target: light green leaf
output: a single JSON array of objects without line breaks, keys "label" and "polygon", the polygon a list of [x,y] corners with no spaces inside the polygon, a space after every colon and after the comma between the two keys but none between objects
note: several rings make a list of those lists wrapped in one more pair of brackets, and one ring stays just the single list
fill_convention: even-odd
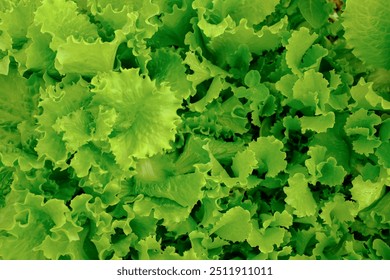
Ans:
[{"label": "light green leaf", "polygon": [[325,185],[332,186],[342,185],[342,184],[347,173],[343,168],[343,167],[338,165],[336,159],[332,158],[334,157],[330,157],[324,162],[319,163],[317,169],[318,173],[317,177],[319,182]]},{"label": "light green leaf", "polygon": [[313,138],[310,142],[310,146],[321,146],[326,147],[327,156],[328,155],[336,159],[337,163],[341,166],[348,172],[350,172],[351,164],[350,158],[351,160],[352,149],[349,142],[344,130],[344,126],[346,119],[349,115],[347,112],[342,114],[335,114],[335,123],[333,127],[328,129],[323,133],[319,133],[315,134]]},{"label": "light green leaf", "polygon": [[109,42],[103,42],[99,40],[92,42],[87,42],[83,40],[76,40],[73,36],[67,38],[64,42],[59,44],[56,49],[55,67],[61,74],[78,73],[87,76],[93,76],[100,72],[107,72],[113,69],[116,52],[119,45],[120,41],[116,40]]},{"label": "light green leaf", "polygon": [[[240,181],[240,183],[244,186],[251,187],[251,185],[248,185],[249,180],[249,176],[253,178],[251,175],[258,165],[258,163],[256,159],[256,155],[254,151],[248,149],[241,152],[238,152],[234,157],[232,161],[232,169],[234,173],[234,175],[238,177]],[[260,180],[254,180],[258,182]]]},{"label": "light green leaf", "polygon": [[[41,33],[40,28],[35,25],[31,25],[28,31],[27,37],[31,38],[31,42],[28,46],[26,50],[26,58],[25,65],[27,69],[35,70],[46,70],[46,69],[52,73],[55,71],[54,66],[55,52],[49,47],[51,40],[51,36],[46,33]],[[21,61],[18,62],[21,63]]]},{"label": "light green leaf", "polygon": [[68,115],[61,117],[57,119],[55,124],[51,127],[59,134],[63,133],[63,139],[66,143],[67,149],[72,152],[75,152],[80,147],[86,143],[91,140],[91,130],[90,125],[92,121],[92,117],[85,111],[80,109],[73,112]]},{"label": "light green leaf", "polygon": [[319,28],[327,22],[329,16],[333,11],[333,7],[330,3],[325,0],[300,0],[299,2],[298,0],[298,5],[299,9],[303,16],[310,24],[312,26],[315,28]]},{"label": "light green leaf", "polygon": [[[37,25],[41,25],[41,31],[44,33],[48,33],[53,37],[50,46],[55,52],[61,43],[65,43],[71,35],[76,39],[83,39],[89,42],[93,42],[99,37],[96,26],[92,24],[87,16],[78,12],[78,8],[76,3],[72,1],[54,0],[43,0],[42,5],[38,7],[35,14],[34,21]],[[80,58],[76,58],[80,61]]]},{"label": "light green leaf", "polygon": [[374,149],[380,146],[381,142],[375,135],[377,130],[378,129],[374,128],[382,122],[381,118],[373,112],[370,112],[365,109],[361,108],[359,110],[351,114],[348,118],[346,122],[344,127],[346,134],[354,139],[352,142],[354,150],[358,153],[368,155],[374,153]]},{"label": "light green leaf", "polygon": [[245,85],[250,88],[251,87],[255,87],[259,85],[260,84],[261,76],[259,72],[260,71],[254,70],[250,70],[245,76],[244,81]]},{"label": "light green leaf", "polygon": [[375,239],[373,242],[373,248],[376,252],[377,255],[385,260],[386,260],[390,259],[390,247],[387,243],[380,239]]},{"label": "light green leaf", "polygon": [[386,193],[380,200],[371,207],[365,209],[359,212],[359,216],[362,220],[364,222],[364,226],[376,230],[384,228],[388,228],[390,221],[390,193]]},{"label": "light green leaf", "polygon": [[382,165],[384,167],[388,169],[390,168],[390,142],[383,142],[377,149],[375,154],[377,155],[378,159],[378,163]]},{"label": "light green leaf", "polygon": [[309,107],[311,111],[314,111],[316,115],[327,112],[326,107],[329,100],[330,95],[330,91],[328,87],[328,83],[321,73],[315,72],[312,68],[311,70],[305,72],[295,83],[293,87],[293,96],[294,100],[292,101],[291,106],[297,109],[304,109],[305,107]]},{"label": "light green leaf", "polygon": [[[133,187],[136,194],[143,194],[149,196],[149,197],[164,198],[171,200],[181,206],[192,208],[202,196],[203,193],[201,189],[205,184],[204,174],[197,172],[195,173],[185,174],[183,175],[171,176],[166,179],[160,174],[149,174],[149,176],[156,176],[155,180],[161,179],[157,181],[144,181],[140,178],[136,177],[136,183]],[[146,167],[150,169],[154,167]],[[155,171],[149,171],[150,173]]]},{"label": "light green leaf", "polygon": [[249,211],[245,210],[239,206],[230,209],[224,214],[221,217],[216,223],[212,229],[211,233],[215,233],[223,239],[235,242],[241,242],[245,240],[249,235],[250,229],[251,231],[250,215]]},{"label": "light green leaf", "polygon": [[[279,81],[276,82],[275,86],[277,90],[281,92],[282,95],[286,97],[286,102],[290,103],[293,99],[293,88],[295,83],[297,82],[298,78],[296,75],[291,74],[287,74],[283,76],[282,76]],[[294,101],[294,105],[292,106],[297,106],[299,105],[298,101]]]},{"label": "light green leaf", "polygon": [[350,115],[345,125],[345,130],[348,136],[354,135],[371,136],[376,133],[375,126],[381,124],[381,118],[374,113],[362,108]]},{"label": "light green leaf", "polygon": [[167,7],[160,7],[164,5],[159,5],[162,12],[161,20],[162,24],[156,34],[152,37],[150,41],[152,45],[154,44],[160,47],[165,46],[170,46],[175,45],[180,47],[184,45],[184,41],[186,34],[192,29],[191,20],[195,15],[195,13],[192,7],[193,0],[184,0],[178,5],[173,1],[164,1]]},{"label": "light green leaf", "polygon": [[345,11],[343,14],[344,19],[343,24],[345,28],[345,36],[348,42],[354,49],[353,51],[355,55],[370,66],[381,68],[390,69],[390,56],[388,55],[390,42],[390,34],[388,30],[390,23],[389,17],[387,15],[390,10],[386,0],[370,0],[368,1],[347,1]]},{"label": "light green leaf", "polygon": [[12,48],[12,39],[8,33],[4,30],[0,29],[0,75],[8,75],[9,69],[9,65],[10,61],[9,52]]},{"label": "light green leaf", "polygon": [[256,32],[252,27],[249,27],[246,19],[241,20],[237,26],[222,33],[217,36],[212,36],[208,45],[211,51],[216,57],[217,61],[217,65],[224,67],[227,61],[231,60],[231,57],[235,55],[240,45],[246,46],[250,53],[253,53],[259,55],[266,51],[274,50],[282,44],[282,36],[287,24],[287,19],[285,18],[271,26],[266,25]]},{"label": "light green leaf", "polygon": [[255,141],[254,141],[249,144],[248,149],[254,152],[258,163],[258,170],[261,174],[265,172],[267,177],[276,177],[280,172],[284,171],[287,166],[286,157],[286,153],[282,151],[283,147],[283,143],[279,140],[272,136],[266,137],[260,137]]},{"label": "light green leaf", "polygon": [[369,180],[363,180],[362,176],[358,175],[352,182],[353,187],[351,188],[351,192],[353,200],[357,201],[359,206],[358,211],[362,210],[371,205],[380,198],[383,194],[386,188],[384,182],[380,181],[376,182],[373,182]]},{"label": "light green leaf", "polygon": [[66,148],[65,142],[62,141],[62,136],[55,131],[53,127],[59,117],[60,118],[69,115],[77,110],[90,99],[91,95],[88,88],[88,83],[82,80],[75,81],[74,82],[70,76],[68,79],[64,79],[63,83],[48,87],[42,94],[42,99],[38,106],[42,109],[42,113],[37,117],[38,121],[38,126],[37,130],[42,133],[42,137],[38,139],[38,142],[35,148],[39,156],[49,159],[55,163],[59,167],[63,167],[67,166],[66,161],[69,152]]},{"label": "light green leaf", "polygon": [[194,94],[191,82],[187,80],[186,69],[184,65],[184,62],[179,53],[167,48],[159,48],[156,52],[151,55],[152,59],[147,66],[149,73],[152,79],[156,79],[157,84],[162,84],[170,86],[171,90],[175,92],[179,98],[185,99]]},{"label": "light green leaf", "polygon": [[279,4],[280,0],[271,0],[267,1],[255,0],[237,0],[239,1],[231,0],[226,1],[222,0],[218,0],[214,3],[212,13],[219,15],[223,18],[229,16],[233,18],[237,23],[243,18],[247,19],[250,25],[255,25],[260,23],[270,14],[275,11],[275,7]]},{"label": "light green leaf", "polygon": [[339,166],[335,158],[327,155],[327,149],[322,146],[311,146],[307,154],[311,157],[304,162],[309,172],[313,177],[314,182],[313,183],[317,181],[323,184],[330,186],[334,186],[342,184],[347,173],[342,166]]},{"label": "light green leaf", "polygon": [[1,28],[2,34],[5,30],[5,33],[0,35],[0,39],[6,39],[0,43],[0,49],[2,49],[1,45],[6,44],[9,38],[12,38],[12,47],[17,50],[22,49],[23,45],[27,43],[28,39],[27,36],[27,32],[29,28],[32,24],[34,19],[34,14],[37,8],[40,4],[40,0],[32,0],[30,1],[10,1],[12,8],[10,6],[8,11],[0,11],[0,18],[2,22]]},{"label": "light green leaf", "polygon": [[[3,223],[0,227],[4,233],[0,234],[0,245],[2,249],[0,255],[4,259],[45,259],[43,252],[38,247],[48,235],[60,229],[65,230],[67,228],[71,231],[67,234],[77,236],[81,228],[67,223],[66,213],[70,211],[61,200],[54,199],[44,202],[43,196],[34,195],[30,193],[26,193],[25,200],[10,206],[14,208],[12,216],[14,220],[10,228],[5,228],[8,225]],[[9,233],[5,234],[4,229]],[[4,208],[0,210],[4,213]]]},{"label": "light green leaf", "polygon": [[163,87],[157,88],[154,81],[151,81],[149,77],[139,75],[139,69],[131,69],[120,72],[110,72],[102,73],[94,77],[91,82],[94,87],[92,90],[95,94],[92,101],[91,106],[98,106],[103,103],[109,108],[113,108],[117,113],[117,119],[109,139],[112,151],[115,156],[117,161],[122,167],[127,168],[133,163],[133,157],[142,158],[160,153],[171,148],[170,142],[174,140],[176,129],[179,119],[176,112],[180,106],[180,100],[178,100],[169,88]]},{"label": "light green leaf", "polygon": [[300,173],[296,173],[294,176],[289,178],[288,182],[289,186],[283,188],[283,189],[287,196],[285,200],[286,203],[294,208],[294,215],[299,217],[312,216],[317,213],[317,204],[313,197],[313,195],[310,190],[307,180],[304,175]]},{"label": "light green leaf", "polygon": [[163,220],[163,225],[169,228],[173,227],[179,223],[185,221],[188,217],[192,209],[188,207],[183,207],[173,201],[161,198],[156,198],[140,195],[139,195],[134,203],[133,207],[134,211],[138,217],[151,217],[157,220]]},{"label": "light green leaf", "polygon": [[224,70],[216,66],[209,61],[204,57],[201,62],[194,52],[187,52],[184,62],[188,65],[193,72],[193,74],[187,75],[187,80],[193,83],[192,84],[194,91],[198,85],[207,80],[218,76],[223,77],[229,76],[229,74]]},{"label": "light green leaf", "polygon": [[[92,136],[94,140],[99,141],[103,141],[107,140],[112,131],[117,119],[118,115],[115,109],[113,108],[108,108],[103,105],[101,105],[97,107],[99,108],[94,108],[95,109],[90,111],[93,115],[94,116],[95,126],[93,130],[92,128]],[[95,110],[98,109],[97,110],[97,113]]]},{"label": "light green leaf", "polygon": [[218,76],[213,78],[211,83],[204,97],[198,101],[194,103],[189,104],[189,108],[193,111],[202,112],[206,109],[206,106],[214,100],[218,98],[220,93],[228,87],[228,85],[222,77]]},{"label": "light green leaf", "polygon": [[373,82],[367,82],[361,77],[357,85],[353,86],[350,91],[352,97],[355,101],[354,107],[368,109],[366,110],[373,109],[377,109],[390,110],[390,101],[385,99],[376,92],[373,88]]},{"label": "light green leaf", "polygon": [[312,69],[316,71],[320,71],[320,66],[322,59],[328,55],[328,50],[320,45],[321,44],[314,44],[308,49],[306,53],[303,57],[302,62],[300,66],[302,70],[302,71],[306,71]]},{"label": "light green leaf", "polygon": [[293,223],[293,217],[290,213],[285,210],[281,212],[276,211],[273,215],[265,214],[261,214],[260,217],[263,223],[263,227],[265,228],[272,227],[282,227],[289,228]]},{"label": "light green leaf", "polygon": [[252,230],[248,238],[248,243],[253,247],[258,247],[262,253],[270,253],[274,251],[276,247],[280,246],[283,242],[283,240],[287,231],[283,228],[279,227],[271,227],[264,229],[258,229],[257,225],[252,224]]},{"label": "light green leaf", "polygon": [[286,47],[286,62],[288,66],[294,74],[298,75],[302,75],[301,66],[301,62],[305,54],[318,37],[318,35],[314,33],[315,34],[310,34],[310,30],[302,26],[299,30],[293,31]]},{"label": "light green leaf", "polygon": [[323,115],[310,117],[308,116],[304,116],[300,118],[302,133],[304,133],[308,130],[311,130],[317,132],[317,133],[326,132],[328,129],[333,127],[335,123],[335,114],[332,112],[328,112],[330,113],[326,113]]},{"label": "light green leaf", "polygon": [[342,194],[336,194],[333,198],[322,207],[322,212],[320,216],[324,221],[328,225],[336,224],[338,223],[353,222],[358,212],[357,206],[354,202],[350,201],[346,201]]}]

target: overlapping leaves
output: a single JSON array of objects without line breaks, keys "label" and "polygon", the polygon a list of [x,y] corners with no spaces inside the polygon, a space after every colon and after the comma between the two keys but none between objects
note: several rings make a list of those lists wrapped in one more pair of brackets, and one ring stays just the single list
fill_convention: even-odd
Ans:
[{"label": "overlapping leaves", "polygon": [[379,11],[383,1],[364,6],[353,0],[348,0],[345,13],[331,1],[289,1],[167,0],[129,1],[56,0],[12,1],[0,1],[0,198],[0,259],[359,259],[389,259],[389,229],[390,141],[388,65],[385,8]]}]

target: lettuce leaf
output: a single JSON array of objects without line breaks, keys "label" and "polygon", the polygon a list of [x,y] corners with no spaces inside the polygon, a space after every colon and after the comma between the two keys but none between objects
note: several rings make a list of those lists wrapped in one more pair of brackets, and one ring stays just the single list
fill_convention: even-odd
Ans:
[{"label": "lettuce leaf", "polygon": [[384,0],[378,1],[369,1],[363,4],[362,2],[356,1],[349,1],[346,5],[343,24],[345,28],[345,35],[354,50],[355,55],[370,66],[390,69],[390,60],[387,53],[390,37],[386,31],[390,23],[386,15],[388,8]]},{"label": "lettuce leaf", "polygon": [[380,260],[389,258],[389,223],[390,147],[388,29],[387,7],[383,1],[271,0],[114,0],[0,0],[0,259],[21,259],[180,260],[191,259],[228,260],[285,260],[289,259]]},{"label": "lettuce leaf", "polygon": [[149,77],[141,76],[136,68],[129,70],[123,70],[121,73],[113,72],[97,75],[91,82],[94,87],[92,91],[94,95],[90,106],[99,106],[99,104],[106,104],[107,108],[113,108],[117,114],[116,122],[110,135],[109,140],[113,154],[115,155],[117,163],[125,168],[131,165],[133,157],[142,158],[160,153],[171,148],[170,141],[174,140],[177,125],[180,120],[176,112],[180,107],[180,102],[174,95],[168,87],[163,87],[157,88],[154,81],[151,81]]},{"label": "lettuce leaf", "polygon": [[309,187],[308,186],[307,180],[302,173],[297,173],[289,179],[289,186],[284,188],[284,192],[285,192],[287,196],[285,200],[287,204],[294,208],[294,212],[293,213],[299,217],[311,216],[317,214],[317,204]]},{"label": "lettuce leaf", "polygon": [[264,173],[268,177],[275,177],[286,168],[287,164],[286,160],[285,162],[286,153],[281,151],[283,148],[283,143],[279,140],[272,136],[266,137],[259,137],[256,141],[249,143],[248,149],[254,152],[256,159],[258,163],[258,171],[260,175]]}]

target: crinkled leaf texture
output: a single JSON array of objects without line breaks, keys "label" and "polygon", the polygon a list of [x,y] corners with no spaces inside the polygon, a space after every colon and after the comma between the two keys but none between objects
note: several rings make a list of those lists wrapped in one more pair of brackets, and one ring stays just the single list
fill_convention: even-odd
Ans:
[{"label": "crinkled leaf texture", "polygon": [[388,69],[390,69],[390,58],[388,54],[390,50],[390,33],[389,35],[390,21],[388,15],[390,10],[386,0],[370,0],[368,1],[347,1],[344,16],[345,35],[349,44],[354,48],[354,52],[358,58],[359,58],[370,66]]},{"label": "crinkled leaf texture", "polygon": [[118,72],[113,72],[103,73],[95,76],[91,82],[93,86],[92,91],[94,95],[91,102],[91,106],[97,107],[102,103],[107,108],[114,109],[117,115],[113,130],[109,137],[109,141],[112,151],[116,158],[117,163],[123,166],[130,166],[132,162],[132,157],[143,158],[160,153],[171,148],[170,142],[174,140],[177,126],[180,119],[177,114],[177,111],[180,107],[180,100],[176,98],[170,88],[162,86],[157,88],[155,81],[151,81],[148,76],[140,75],[138,69],[131,69]]},{"label": "crinkled leaf texture", "polygon": [[0,259],[18,259],[183,260],[188,259],[221,260],[227,259],[268,260],[306,259],[317,260],[344,260],[389,259],[390,196],[389,39],[389,4],[385,1],[275,0],[0,0]]}]

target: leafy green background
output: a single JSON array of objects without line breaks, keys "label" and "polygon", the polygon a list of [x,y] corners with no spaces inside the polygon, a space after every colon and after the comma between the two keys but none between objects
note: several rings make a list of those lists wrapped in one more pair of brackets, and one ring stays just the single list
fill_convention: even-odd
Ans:
[{"label": "leafy green background", "polygon": [[360,259],[390,259],[390,125],[389,10],[386,0],[357,1],[301,0],[115,0],[0,0],[0,259]]}]

